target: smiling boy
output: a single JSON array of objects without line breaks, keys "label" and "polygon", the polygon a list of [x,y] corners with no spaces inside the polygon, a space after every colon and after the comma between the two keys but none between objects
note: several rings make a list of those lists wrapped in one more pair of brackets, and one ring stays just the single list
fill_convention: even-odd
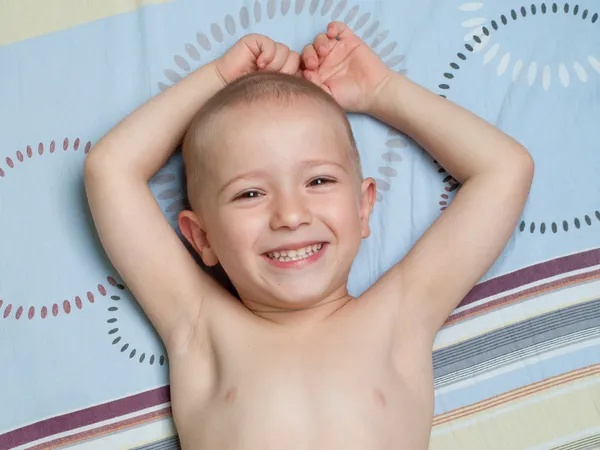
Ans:
[{"label": "smiling boy", "polygon": [[[161,336],[169,354],[173,414],[183,449],[425,449],[428,445],[433,413],[432,345],[435,336],[454,308],[490,267],[507,243],[528,195],[533,175],[533,160],[521,145],[469,112],[433,94],[386,68],[373,52],[342,23],[334,22],[299,54],[261,35],[246,35],[221,58],[202,67],[139,108],[106,135],[88,156],[85,168],[86,189],[94,219],[105,250]],[[357,299],[350,296],[346,288],[349,271],[363,238],[369,236],[369,220],[375,197],[374,180],[363,178],[345,111],[367,113],[406,133],[416,140],[462,184],[453,202],[416,243],[409,253]],[[192,210],[180,213],[179,228],[207,265],[221,264],[241,298],[236,300],[197,266],[166,220],[148,188],[147,181],[158,171],[184,135],[184,158]]]}]

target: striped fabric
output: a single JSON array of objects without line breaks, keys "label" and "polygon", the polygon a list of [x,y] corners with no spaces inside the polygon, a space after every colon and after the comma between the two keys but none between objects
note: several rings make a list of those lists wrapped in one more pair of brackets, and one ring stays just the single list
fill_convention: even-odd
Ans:
[{"label": "striped fabric", "polygon": [[[430,449],[589,449],[598,448],[600,440],[600,365],[597,361],[600,341],[600,249],[550,261],[515,272],[503,278],[491,280],[487,288],[491,296],[470,302],[478,294],[475,289],[449,321],[438,337],[433,355],[436,396],[436,408]],[[115,448],[112,443],[126,443],[140,449],[176,449],[178,442],[170,418],[167,388],[161,388],[104,405],[100,405],[62,417],[41,422],[13,432],[12,442],[39,437],[24,448],[47,449],[69,445],[84,448]],[[464,314],[469,305],[480,310],[477,319]],[[525,280],[529,282],[515,289],[513,280]],[[446,403],[456,405],[456,398],[462,398],[460,407],[446,408]],[[487,387],[473,394],[476,385]],[[472,326],[471,320],[477,320],[477,327]],[[527,383],[518,381],[524,375]]]}]

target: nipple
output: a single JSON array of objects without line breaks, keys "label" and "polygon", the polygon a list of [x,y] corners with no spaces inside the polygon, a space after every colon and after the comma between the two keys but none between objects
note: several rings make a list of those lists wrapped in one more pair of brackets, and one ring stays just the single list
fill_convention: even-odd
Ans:
[{"label": "nipple", "polygon": [[232,404],[235,400],[237,396],[237,388],[235,387],[233,387],[229,389],[225,395],[225,399],[226,403]]}]

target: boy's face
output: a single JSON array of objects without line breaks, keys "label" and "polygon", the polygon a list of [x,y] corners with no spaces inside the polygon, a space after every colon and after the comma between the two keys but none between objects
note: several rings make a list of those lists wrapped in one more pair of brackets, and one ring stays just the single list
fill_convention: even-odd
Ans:
[{"label": "boy's face", "polygon": [[336,117],[332,108],[305,100],[299,100],[287,106],[264,102],[259,106],[243,106],[227,112],[218,121],[219,136],[204,160],[201,211],[188,214],[188,226],[181,220],[183,232],[209,266],[220,262],[245,303],[252,309],[288,309],[314,306],[333,297],[346,294],[347,277],[362,240],[369,235],[368,219],[376,196],[373,179],[359,180],[348,136],[341,118]]}]

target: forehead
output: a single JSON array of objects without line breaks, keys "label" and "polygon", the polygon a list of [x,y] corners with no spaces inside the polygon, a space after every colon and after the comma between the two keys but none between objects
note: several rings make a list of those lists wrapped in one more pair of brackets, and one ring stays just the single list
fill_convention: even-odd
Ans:
[{"label": "forehead", "polygon": [[304,161],[314,160],[329,161],[344,165],[351,163],[350,153],[351,144],[343,118],[330,106],[312,101],[297,101],[290,104],[283,105],[272,102],[265,102],[258,105],[246,105],[235,107],[221,115],[216,125],[218,130],[210,160],[211,172],[221,178],[236,176],[241,172],[259,169],[287,170],[292,169]]}]

